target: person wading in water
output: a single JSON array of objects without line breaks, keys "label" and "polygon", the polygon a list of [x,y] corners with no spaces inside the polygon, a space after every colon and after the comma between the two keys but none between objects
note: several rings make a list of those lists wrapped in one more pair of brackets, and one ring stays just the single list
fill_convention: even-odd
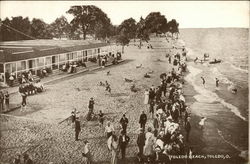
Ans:
[{"label": "person wading in water", "polygon": [[204,77],[201,77],[202,81],[202,83],[205,89],[205,81]]},{"label": "person wading in water", "polygon": [[216,88],[220,87],[219,86],[219,79],[217,78],[215,78],[216,82]]}]

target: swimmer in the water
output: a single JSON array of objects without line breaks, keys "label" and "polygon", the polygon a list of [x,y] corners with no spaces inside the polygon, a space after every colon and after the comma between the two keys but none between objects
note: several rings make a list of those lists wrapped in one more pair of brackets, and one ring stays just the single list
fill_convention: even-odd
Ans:
[{"label": "swimmer in the water", "polygon": [[233,88],[232,91],[232,93],[236,94],[237,92],[237,88]]},{"label": "swimmer in the water", "polygon": [[202,81],[202,83],[205,89],[205,81],[204,77],[201,77]]},{"label": "swimmer in the water", "polygon": [[217,78],[215,78],[216,82],[216,88],[220,87],[219,86],[219,79]]}]

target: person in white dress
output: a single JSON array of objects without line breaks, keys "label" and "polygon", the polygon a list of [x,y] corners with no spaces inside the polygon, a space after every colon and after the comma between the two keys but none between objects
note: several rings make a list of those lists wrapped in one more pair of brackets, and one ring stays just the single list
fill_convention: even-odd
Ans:
[{"label": "person in white dress", "polygon": [[144,99],[144,104],[148,104],[149,102],[149,92],[147,88],[144,93],[145,98]]},{"label": "person in white dress", "polygon": [[147,158],[148,162],[150,159],[150,158],[154,153],[153,147],[156,139],[153,134],[152,131],[152,130],[149,126],[148,131],[145,135],[146,139],[144,149],[144,154]]}]

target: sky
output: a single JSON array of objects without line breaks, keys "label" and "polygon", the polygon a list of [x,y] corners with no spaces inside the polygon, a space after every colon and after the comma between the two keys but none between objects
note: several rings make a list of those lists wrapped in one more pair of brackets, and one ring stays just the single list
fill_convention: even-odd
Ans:
[{"label": "sky", "polygon": [[105,12],[111,20],[114,25],[119,25],[122,21],[131,17],[138,21],[142,15],[143,19],[151,12],[160,12],[166,17],[168,21],[172,19],[176,19],[180,28],[194,28],[229,27],[240,27],[249,28],[249,17],[250,13],[249,8],[249,1],[0,1],[0,17],[3,21],[6,17],[18,16],[29,17],[31,21],[34,18],[39,18],[48,23],[52,23],[57,18],[63,15],[67,18],[68,21],[71,21],[73,17],[65,12],[73,5],[95,5]]}]

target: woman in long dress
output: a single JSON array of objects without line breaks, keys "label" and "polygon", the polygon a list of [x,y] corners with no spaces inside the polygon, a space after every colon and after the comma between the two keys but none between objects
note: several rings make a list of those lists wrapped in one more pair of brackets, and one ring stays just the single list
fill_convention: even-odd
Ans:
[{"label": "woman in long dress", "polygon": [[117,164],[118,156],[118,141],[117,136],[113,135],[110,137],[112,137],[111,146],[111,164]]},{"label": "woman in long dress", "polygon": [[149,102],[149,93],[148,89],[146,89],[144,94],[145,96],[144,100],[144,104],[148,104]]},{"label": "woman in long dress", "polygon": [[145,135],[146,136],[146,140],[144,148],[144,154],[147,158],[148,161],[150,161],[150,159],[154,153],[153,147],[156,139],[155,138],[152,132],[151,132],[152,130],[149,126],[148,131]]}]

